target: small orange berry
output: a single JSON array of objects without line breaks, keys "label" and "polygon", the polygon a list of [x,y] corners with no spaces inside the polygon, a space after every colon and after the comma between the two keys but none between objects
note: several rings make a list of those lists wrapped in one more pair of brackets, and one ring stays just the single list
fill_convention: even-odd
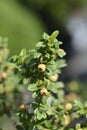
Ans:
[{"label": "small orange berry", "polygon": [[49,93],[47,89],[46,88],[42,88],[40,91],[40,94],[44,96],[48,95]]},{"label": "small orange berry", "polygon": [[72,109],[72,104],[70,103],[66,103],[65,106],[65,110],[69,111],[70,110]]},{"label": "small orange berry", "polygon": [[20,110],[25,110],[26,108],[24,104],[21,104],[19,107]]},{"label": "small orange berry", "polygon": [[44,64],[39,64],[38,67],[38,69],[42,71],[43,73],[46,69],[46,65]]}]

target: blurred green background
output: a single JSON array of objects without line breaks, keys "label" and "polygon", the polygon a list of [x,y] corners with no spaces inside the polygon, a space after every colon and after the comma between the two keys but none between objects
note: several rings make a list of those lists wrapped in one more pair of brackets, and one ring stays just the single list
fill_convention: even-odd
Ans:
[{"label": "blurred green background", "polygon": [[44,28],[43,24],[38,16],[33,11],[29,10],[28,10],[20,4],[19,5],[18,1],[14,0],[0,0],[0,35],[4,37],[8,37],[9,42],[9,46],[11,50],[11,54],[14,54],[21,50],[22,48],[26,48],[29,49],[33,48],[35,43],[40,39],[41,35],[44,30]]},{"label": "blurred green background", "polygon": [[51,32],[56,29],[64,30],[67,17],[71,11],[75,8],[82,7],[86,4],[86,0],[50,0],[27,0],[0,0],[0,35],[3,36],[8,37],[9,41],[9,46],[11,50],[11,54],[14,54],[19,52],[22,48],[26,48],[29,49],[33,48],[36,42],[40,39],[43,32]]}]

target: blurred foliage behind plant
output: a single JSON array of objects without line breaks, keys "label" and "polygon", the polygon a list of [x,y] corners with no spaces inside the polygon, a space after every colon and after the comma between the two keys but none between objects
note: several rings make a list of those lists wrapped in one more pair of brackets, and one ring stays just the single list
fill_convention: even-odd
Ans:
[{"label": "blurred foliage behind plant", "polygon": [[43,25],[41,21],[33,12],[29,10],[27,12],[27,9],[22,7],[19,3],[18,4],[16,0],[1,0],[0,3],[0,35],[10,37],[9,42],[9,47],[12,51],[10,52],[13,54],[21,49],[25,46],[27,48],[33,48],[34,43],[40,38],[40,34],[42,33],[44,29],[43,30]]},{"label": "blurred foliage behind plant", "polygon": [[86,6],[87,2],[86,0],[65,0],[67,1],[63,0],[50,0],[52,1],[48,0],[36,0],[38,1],[34,0],[18,0],[21,2],[25,3],[26,5],[27,6],[33,10],[38,11],[36,12],[41,13],[42,16],[43,14],[47,16],[48,14],[48,20],[50,16],[51,17],[56,20],[55,21],[56,23],[56,21],[61,23],[64,24],[67,18],[67,17],[71,11],[78,8],[82,8],[82,7]]},{"label": "blurred foliage behind plant", "polygon": [[12,130],[12,120],[9,118],[16,115],[14,114],[18,108],[19,104],[21,103],[23,98],[22,97],[22,93],[23,87],[19,85],[17,85],[19,80],[19,77],[15,75],[14,68],[14,66],[8,62],[9,50],[7,42],[7,38],[4,38],[0,37],[0,127],[4,127],[6,130],[6,126],[7,126],[9,122],[9,127],[10,126]]},{"label": "blurred foliage behind plant", "polygon": [[[9,44],[10,43],[9,47],[10,47],[12,51],[10,52],[13,54],[23,48],[25,43],[25,47],[30,49],[33,48],[33,43],[35,43],[40,38],[40,34],[44,31],[47,31],[48,28],[49,32],[54,30],[56,28],[61,28],[58,26],[62,25],[63,28],[65,26],[65,22],[67,19],[67,17],[72,10],[74,10],[74,8],[83,7],[86,5],[87,1],[85,0],[65,0],[67,1],[55,0],[50,1],[48,0],[36,0],[38,1],[32,0],[1,0],[0,3],[0,34],[3,36],[11,37],[10,38]],[[54,27],[51,25],[54,24]],[[16,40],[13,40],[14,39]]]}]

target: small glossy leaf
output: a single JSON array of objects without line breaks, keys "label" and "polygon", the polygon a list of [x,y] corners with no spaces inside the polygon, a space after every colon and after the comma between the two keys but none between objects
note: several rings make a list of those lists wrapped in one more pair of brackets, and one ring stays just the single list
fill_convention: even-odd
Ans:
[{"label": "small glossy leaf", "polygon": [[38,95],[35,91],[32,95],[33,98],[36,98]]},{"label": "small glossy leaf", "polygon": [[45,120],[47,117],[46,113],[44,112],[43,111],[42,116]]},{"label": "small glossy leaf", "polygon": [[48,34],[44,32],[43,34],[43,38],[46,40],[50,39],[49,38],[49,35]]},{"label": "small glossy leaf", "polygon": [[23,80],[23,84],[26,85],[28,83],[29,79],[25,78]]},{"label": "small glossy leaf", "polygon": [[33,84],[28,85],[28,90],[33,91],[37,90],[38,88],[37,89],[37,84],[33,83]]},{"label": "small glossy leaf", "polygon": [[51,124],[50,120],[45,120],[45,125],[47,128],[51,128]]},{"label": "small glossy leaf", "polygon": [[61,68],[66,66],[67,65],[65,61],[66,60],[61,59],[56,62],[57,66],[57,68]]},{"label": "small glossy leaf", "polygon": [[44,111],[46,111],[48,108],[48,106],[43,104],[40,104],[40,109]]},{"label": "small glossy leaf", "polygon": [[22,50],[19,55],[21,56],[25,56],[26,54],[26,49],[22,49]]},{"label": "small glossy leaf", "polygon": [[34,54],[34,58],[39,58],[42,54],[38,52],[35,52]]},{"label": "small glossy leaf", "polygon": [[62,82],[57,82],[55,83],[54,83],[48,87],[48,91],[49,90],[55,93],[58,91],[56,90],[62,86],[60,85],[64,85],[63,84]]},{"label": "small glossy leaf", "polygon": [[43,118],[43,114],[39,112],[37,112],[37,119],[40,120]]},{"label": "small glossy leaf", "polygon": [[48,53],[46,53],[45,57],[49,59],[50,58],[50,54]]},{"label": "small glossy leaf", "polygon": [[57,53],[61,58],[66,55],[65,51],[62,49],[58,49],[58,52]]},{"label": "small glossy leaf", "polygon": [[50,38],[53,43],[54,39],[58,36],[59,32],[60,31],[55,31],[51,34]]},{"label": "small glossy leaf", "polygon": [[36,46],[36,47],[40,48],[41,47],[45,47],[45,43],[44,45],[42,41],[41,41],[37,43]]}]

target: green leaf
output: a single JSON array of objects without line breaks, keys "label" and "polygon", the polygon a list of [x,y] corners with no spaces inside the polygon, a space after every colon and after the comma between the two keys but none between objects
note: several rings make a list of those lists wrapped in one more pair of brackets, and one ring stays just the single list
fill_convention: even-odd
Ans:
[{"label": "green leaf", "polygon": [[50,120],[45,120],[45,125],[47,128],[51,128],[51,124]]},{"label": "green leaf", "polygon": [[37,124],[37,129],[40,130],[51,130],[49,129],[44,127],[39,124],[38,126]]},{"label": "green leaf", "polygon": [[24,57],[23,56],[19,56],[17,62],[18,65],[21,65],[24,61]]},{"label": "green leaf", "polygon": [[47,117],[46,113],[44,112],[43,111],[42,116],[45,120]]},{"label": "green leaf", "polygon": [[48,90],[53,91],[51,92],[57,93],[57,89],[62,87],[60,86],[64,84],[61,82],[57,82],[52,84],[48,87]]},{"label": "green leaf", "polygon": [[48,40],[50,36],[46,33],[44,31],[43,36],[43,38],[46,40]]},{"label": "green leaf", "polygon": [[40,109],[44,111],[46,111],[48,108],[48,106],[43,104],[40,104]]},{"label": "green leaf", "polygon": [[37,114],[38,108],[37,110],[38,104],[37,102],[32,102],[32,104],[31,105],[34,110],[34,114],[36,112]]},{"label": "green leaf", "polygon": [[82,115],[86,114],[85,113],[84,109],[82,109],[78,111],[76,112]]},{"label": "green leaf", "polygon": [[60,31],[54,31],[51,35],[50,37],[51,41],[52,43],[57,36],[58,36],[59,32]]},{"label": "green leaf", "polygon": [[50,58],[50,54],[48,53],[46,53],[45,57],[49,59]]},{"label": "green leaf", "polygon": [[24,78],[23,80],[23,84],[26,85],[28,83],[29,79],[28,78]]},{"label": "green leaf", "polygon": [[42,54],[38,52],[35,52],[34,54],[34,58],[39,58]]},{"label": "green leaf", "polygon": [[45,43],[44,45],[42,41],[41,41],[37,43],[36,46],[37,47],[45,47]]},{"label": "green leaf", "polygon": [[82,109],[83,108],[83,104],[78,100],[75,100],[74,102],[74,106],[75,106]]},{"label": "green leaf", "polygon": [[38,89],[37,86],[37,84],[33,83],[27,86],[29,87],[27,89],[31,91],[34,91]]},{"label": "green leaf", "polygon": [[61,58],[66,55],[65,51],[62,49],[58,49],[58,52],[57,53]]},{"label": "green leaf", "polygon": [[33,98],[36,98],[38,95],[35,91],[32,95]]},{"label": "green leaf", "polygon": [[57,68],[61,68],[66,66],[67,65],[65,61],[66,60],[61,59],[56,62],[57,66]]},{"label": "green leaf", "polygon": [[52,125],[52,130],[57,130],[57,126],[56,125]]},{"label": "green leaf", "polygon": [[22,49],[19,55],[20,56],[25,56],[26,54],[26,49]]},{"label": "green leaf", "polygon": [[76,126],[76,130],[80,129],[81,128],[81,124],[79,123],[77,123]]},{"label": "green leaf", "polygon": [[50,51],[53,53],[55,53],[55,48],[50,48]]},{"label": "green leaf", "polygon": [[59,41],[58,42],[59,45],[63,44],[63,42]]},{"label": "green leaf", "polygon": [[15,62],[17,61],[18,57],[19,56],[16,55],[12,56],[9,60],[9,61],[14,63]]},{"label": "green leaf", "polygon": [[37,114],[37,119],[40,120],[43,118],[43,114],[42,113],[38,111]]}]

